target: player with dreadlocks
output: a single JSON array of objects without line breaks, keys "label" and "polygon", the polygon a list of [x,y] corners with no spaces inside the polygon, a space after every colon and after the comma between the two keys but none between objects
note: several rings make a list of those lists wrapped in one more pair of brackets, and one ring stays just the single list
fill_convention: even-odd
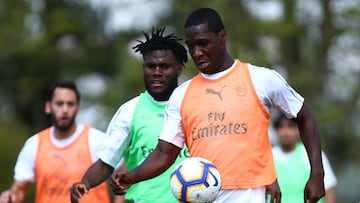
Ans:
[{"label": "player with dreadlocks", "polygon": [[[79,202],[80,198],[87,193],[91,192],[90,189],[105,181],[109,177],[120,162],[123,157],[127,170],[132,170],[143,161],[156,146],[158,141],[158,136],[162,130],[164,118],[163,114],[168,100],[171,94],[178,84],[178,77],[181,73],[184,65],[187,61],[187,52],[183,45],[179,44],[180,39],[174,34],[164,35],[165,28],[152,29],[151,36],[144,32],[145,41],[138,40],[139,44],[133,47],[134,50],[141,53],[143,57],[143,73],[146,90],[138,96],[126,102],[117,110],[110,123],[106,132],[109,136],[108,140],[105,140],[103,147],[97,153],[99,160],[92,165],[87,171],[80,182],[76,183],[70,188],[71,202],[75,203]],[[182,160],[189,156],[188,150],[184,148],[173,165],[161,175],[153,179],[132,185],[127,191],[125,198],[134,202],[149,203],[153,202],[164,203],[178,202],[173,196],[170,189],[169,181],[170,173],[175,165]]]}]

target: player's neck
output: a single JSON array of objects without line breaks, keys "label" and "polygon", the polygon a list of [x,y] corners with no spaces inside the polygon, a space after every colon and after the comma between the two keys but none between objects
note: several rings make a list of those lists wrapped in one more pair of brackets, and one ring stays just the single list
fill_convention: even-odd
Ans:
[{"label": "player's neck", "polygon": [[231,56],[227,54],[225,58],[224,59],[223,64],[222,62],[223,66],[217,71],[220,72],[226,70],[230,68],[231,68],[235,61]]},{"label": "player's neck", "polygon": [[295,150],[296,146],[296,144],[292,145],[288,145],[286,146],[282,145],[281,148],[283,152],[288,153],[293,152]]},{"label": "player's neck", "polygon": [[69,137],[75,133],[77,126],[75,122],[69,129],[63,130],[55,127],[54,130],[54,137],[57,139],[64,139]]}]

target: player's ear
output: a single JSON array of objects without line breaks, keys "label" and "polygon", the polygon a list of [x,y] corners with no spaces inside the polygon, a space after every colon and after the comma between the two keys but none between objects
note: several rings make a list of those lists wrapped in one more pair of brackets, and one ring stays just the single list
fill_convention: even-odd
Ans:
[{"label": "player's ear", "polygon": [[45,106],[45,108],[44,109],[46,114],[50,114],[51,112],[51,110],[50,101],[46,101]]},{"label": "player's ear", "polygon": [[225,30],[223,29],[224,30],[220,31],[219,36],[221,42],[225,44],[227,40],[227,34]]},{"label": "player's ear", "polygon": [[181,76],[182,70],[184,67],[182,66],[183,65],[179,63],[178,67],[177,68],[177,75],[179,78],[180,74]]}]

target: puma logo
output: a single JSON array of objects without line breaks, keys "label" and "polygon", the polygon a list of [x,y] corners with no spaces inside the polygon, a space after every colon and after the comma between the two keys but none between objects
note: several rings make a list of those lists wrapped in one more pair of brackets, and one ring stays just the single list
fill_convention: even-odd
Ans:
[{"label": "puma logo", "polygon": [[222,102],[223,100],[221,93],[223,89],[226,85],[225,85],[218,91],[216,91],[212,89],[208,88],[206,90],[206,94],[213,94],[217,95],[220,99]]},{"label": "puma logo", "polygon": [[63,157],[57,154],[53,154],[53,158],[57,160],[63,164],[64,165],[66,165],[66,162]]}]

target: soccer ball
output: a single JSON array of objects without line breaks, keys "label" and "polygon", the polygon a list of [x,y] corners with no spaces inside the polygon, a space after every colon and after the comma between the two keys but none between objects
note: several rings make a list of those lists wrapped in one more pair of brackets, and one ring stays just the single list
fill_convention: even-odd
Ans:
[{"label": "soccer ball", "polygon": [[221,178],[220,174],[215,165],[208,160],[203,158],[197,157],[191,157],[182,161],[176,166],[171,174],[170,178],[170,182],[171,190],[173,194],[180,202],[189,203],[208,203],[214,201],[221,188]]}]

